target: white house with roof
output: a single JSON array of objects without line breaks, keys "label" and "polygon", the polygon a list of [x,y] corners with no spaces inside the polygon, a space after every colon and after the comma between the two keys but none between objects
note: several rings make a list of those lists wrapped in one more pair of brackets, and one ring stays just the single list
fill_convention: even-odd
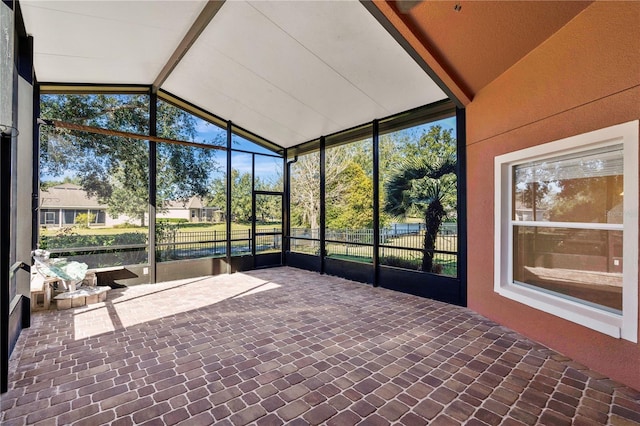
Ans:
[{"label": "white house with roof", "polygon": [[221,208],[217,207],[206,206],[203,202],[202,198],[197,196],[193,196],[186,200],[179,200],[169,201],[165,203],[163,211],[157,213],[156,217],[160,219],[164,218],[181,219],[186,219],[187,221],[196,223],[205,222],[219,223],[224,221],[225,217],[224,212]]},{"label": "white house with roof", "polygon": [[[91,222],[87,226],[112,226],[129,222],[136,222],[140,219],[120,215],[116,218],[109,215],[106,204],[101,204],[96,197],[89,196],[81,186],[69,183],[64,183],[40,190],[39,226],[58,228],[76,225],[78,216],[84,213]],[[185,219],[189,222],[211,222],[216,223],[224,221],[224,211],[218,207],[210,207],[205,205],[200,197],[194,196],[185,201],[180,200],[167,202],[161,212],[157,213],[157,219]]]},{"label": "white house with roof", "polygon": [[79,186],[71,183],[64,183],[40,190],[39,222],[40,226],[51,227],[62,227],[76,225],[76,218],[82,214],[87,214],[87,217],[93,219],[89,226],[102,226],[113,225],[121,221],[113,223],[111,218],[107,219],[106,210],[107,206],[101,203],[94,197],[89,197],[87,193]]}]

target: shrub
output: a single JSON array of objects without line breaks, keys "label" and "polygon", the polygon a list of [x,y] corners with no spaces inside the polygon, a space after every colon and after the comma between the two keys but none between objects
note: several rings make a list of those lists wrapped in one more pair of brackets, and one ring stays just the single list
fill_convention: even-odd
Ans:
[{"label": "shrub", "polygon": [[92,213],[80,213],[82,214],[77,214],[74,220],[74,224],[80,228],[88,228],[90,224],[94,223],[96,218],[96,215]]},{"label": "shrub", "polygon": [[113,228],[118,229],[140,228],[142,228],[142,226],[130,223],[131,222],[124,222],[126,223],[118,224],[114,225]]},{"label": "shrub", "polygon": [[87,247],[103,247],[116,245],[139,244],[145,244],[147,240],[147,234],[134,232],[114,235],[68,235],[42,236],[40,244],[40,248],[47,249],[57,249]]},{"label": "shrub", "polygon": [[182,218],[161,218],[156,220],[156,223],[167,223],[176,224],[189,223],[188,219]]},{"label": "shrub", "polygon": [[[89,268],[120,265],[127,265],[145,263],[147,259],[147,248],[114,248],[120,246],[147,244],[147,235],[143,233],[131,232],[117,235],[74,235],[52,236],[42,236],[39,248],[60,251],[51,255],[52,258],[61,257],[89,264]],[[77,248],[82,250],[73,250]],[[113,248],[104,250],[109,247]]]},{"label": "shrub", "polygon": [[420,270],[421,266],[421,259],[410,259],[404,258],[397,256],[384,256],[380,258],[380,263],[383,265],[395,267],[412,270]]}]

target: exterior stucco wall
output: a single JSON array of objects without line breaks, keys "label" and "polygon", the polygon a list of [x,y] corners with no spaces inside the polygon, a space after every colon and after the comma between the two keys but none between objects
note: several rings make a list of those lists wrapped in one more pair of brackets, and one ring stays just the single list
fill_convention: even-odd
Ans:
[{"label": "exterior stucco wall", "polygon": [[188,208],[178,209],[174,209],[170,208],[163,212],[157,213],[156,217],[159,219],[166,218],[181,219],[185,219],[190,220],[190,211]]},{"label": "exterior stucco wall", "polygon": [[494,290],[494,178],[493,173],[494,157],[502,154],[640,118],[640,2],[596,2],[587,8],[558,32],[479,92],[467,108],[468,208],[469,225],[468,284],[468,302],[470,308],[500,323],[510,327],[594,369],[636,389],[640,389],[640,344],[613,338],[499,296]]}]

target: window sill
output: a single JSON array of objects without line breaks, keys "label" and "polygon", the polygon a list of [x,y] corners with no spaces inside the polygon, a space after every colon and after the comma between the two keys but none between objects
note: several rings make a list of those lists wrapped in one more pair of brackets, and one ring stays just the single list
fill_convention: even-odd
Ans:
[{"label": "window sill", "polygon": [[528,306],[564,319],[585,327],[618,339],[622,338],[622,316],[607,312],[549,294],[513,284],[505,286],[501,286],[497,291],[501,296],[524,304]]}]

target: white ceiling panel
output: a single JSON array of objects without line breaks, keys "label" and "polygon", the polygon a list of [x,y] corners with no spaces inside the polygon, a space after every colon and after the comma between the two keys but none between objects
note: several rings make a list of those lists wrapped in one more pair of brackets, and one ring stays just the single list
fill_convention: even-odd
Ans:
[{"label": "white ceiling panel", "polygon": [[[212,49],[206,56],[187,55],[169,77],[163,86],[164,89],[224,118],[255,132],[253,128],[259,128],[264,132],[272,128],[271,136],[281,136],[276,132],[286,132],[289,138],[299,139],[305,136],[292,128],[286,128],[291,120],[284,117],[280,122],[276,118],[284,116],[281,112],[284,105],[291,104],[284,94],[257,78],[250,71]],[[303,104],[297,114],[304,114]],[[257,133],[266,138],[270,139],[266,133]],[[228,78],[234,74],[237,78]]]},{"label": "white ceiling panel", "polygon": [[364,93],[384,109],[396,112],[406,110],[416,106],[425,104],[425,99],[432,101],[443,99],[445,95],[442,91],[398,44],[380,25],[371,14],[366,12],[358,1],[312,1],[290,2],[284,8],[281,2],[256,1],[252,5],[314,55],[319,58],[329,67]]},{"label": "white ceiling panel", "polygon": [[206,22],[193,43],[175,65],[160,87],[165,90],[284,147],[288,147],[361,124],[446,98],[444,93],[357,0],[322,0],[298,1],[260,0],[254,1],[226,0],[210,22],[197,19],[207,1],[93,1],[21,0],[27,32],[34,36],[36,74],[40,81],[67,83],[153,84],[166,64],[174,65],[170,59],[194,23]]},{"label": "white ceiling panel", "polygon": [[[189,100],[256,132],[266,138],[287,146],[370,120],[372,115],[385,116],[391,114],[364,93],[337,73],[325,63],[246,2],[231,2],[226,4],[203,33],[163,86],[166,90],[181,96],[181,88],[188,84],[196,85],[190,90]],[[242,104],[247,109],[257,111],[266,119],[272,121],[272,126],[256,129],[243,116]],[[207,88],[221,94],[234,102],[220,103],[212,93],[206,92],[196,86],[205,79],[215,83]],[[299,135],[296,140],[284,139],[278,132],[280,127],[287,127]]]},{"label": "white ceiling panel", "polygon": [[[215,17],[220,20],[212,28],[208,38],[217,50],[229,57],[242,66],[252,71],[256,77],[286,93],[293,99],[310,106],[320,114],[330,116],[336,105],[344,105],[346,110],[372,100],[345,79],[304,45],[290,35],[286,31],[257,10],[253,3],[233,2],[226,5],[221,16]],[[278,2],[280,9],[295,6],[294,2]],[[327,96],[328,88],[334,96]],[[362,9],[358,3],[353,3],[357,8]],[[244,25],[237,24],[243,21]]]},{"label": "white ceiling panel", "polygon": [[34,63],[39,81],[58,82],[150,84],[158,74],[207,1],[42,1],[22,0],[21,5],[28,34],[34,35]]},{"label": "white ceiling panel", "polygon": [[446,98],[443,92],[380,25],[358,1],[255,1],[227,1],[165,83],[163,88],[260,135],[280,145],[287,147],[383,117]]}]

